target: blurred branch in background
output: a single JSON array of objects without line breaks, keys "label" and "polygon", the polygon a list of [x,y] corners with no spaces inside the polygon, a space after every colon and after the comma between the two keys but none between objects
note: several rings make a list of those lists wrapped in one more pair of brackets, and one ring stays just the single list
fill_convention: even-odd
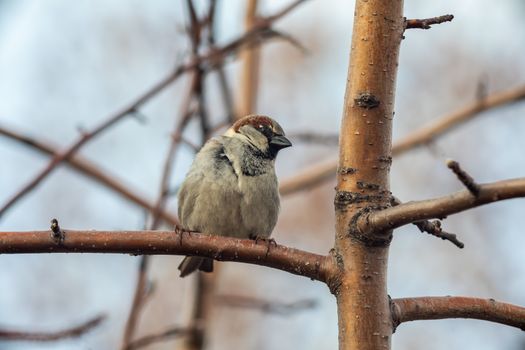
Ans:
[{"label": "blurred branch in background", "polygon": [[217,295],[214,299],[216,300],[219,306],[233,307],[247,309],[252,309],[260,311],[264,313],[280,315],[281,316],[289,316],[295,313],[313,309],[318,305],[315,299],[307,299],[290,302],[284,302],[265,300],[253,297],[237,295]]},{"label": "blurred branch in background", "polygon": [[457,297],[448,296],[444,297],[424,297],[393,299],[391,303],[392,314],[394,323],[394,330],[399,324],[410,321],[455,318],[467,318],[483,320],[502,324],[518,328],[525,331],[525,308],[507,303],[498,302],[493,299],[485,299],[466,297]]},{"label": "blurred branch in background", "polygon": [[[80,173],[85,175],[93,180],[98,182],[117,193],[121,195],[126,199],[134,203],[151,212],[155,210],[154,204],[150,203],[130,188],[125,186],[122,180],[111,176],[106,172],[101,170],[96,164],[77,154],[66,160],[67,164]],[[22,134],[6,127],[0,125],[0,135],[4,136],[10,139],[21,143],[45,154],[55,157],[59,156],[59,148],[41,139],[38,140]],[[172,225],[177,225],[178,221],[175,216],[162,210],[158,215],[168,223]]]},{"label": "blurred branch in background", "polygon": [[78,337],[98,326],[101,322],[105,320],[106,316],[102,315],[99,315],[77,326],[54,332],[43,332],[13,331],[2,329],[0,329],[0,341],[35,341],[44,342],[62,340],[62,339]]},{"label": "blurred branch in background", "polygon": [[[444,116],[395,142],[392,148],[392,155],[396,156],[413,149],[427,144],[455,128],[488,110],[521,101],[525,98],[525,85],[519,87],[488,95],[448,115]],[[282,195],[286,195],[317,186],[330,179],[335,175],[337,168],[337,160],[333,160],[321,163],[301,171],[287,179],[281,180],[280,191]],[[348,171],[348,169],[341,169],[338,171]]]},{"label": "blurred branch in background", "polygon": [[153,344],[160,342],[167,341],[175,337],[186,336],[192,333],[197,327],[188,327],[173,327],[166,330],[158,333],[145,336],[131,342],[122,350],[134,350],[146,347]]},{"label": "blurred branch in background", "polygon": [[[241,72],[240,83],[238,86],[239,96],[237,100],[238,104],[236,117],[239,118],[256,112],[260,70],[260,49],[256,47],[247,47],[240,52]],[[247,0],[246,9],[244,21],[245,29],[249,30],[253,28],[257,19],[258,0]]]},{"label": "blurred branch in background", "polygon": [[[246,45],[258,45],[267,40],[273,38],[284,38],[281,34],[275,31],[271,28],[272,24],[290,11],[295,6],[287,6],[285,9],[272,16],[261,18],[254,27],[243,35],[219,48],[212,48],[207,53],[195,57],[187,62],[177,66],[170,74],[158,82],[120,111],[110,116],[97,126],[90,131],[85,132],[73,143],[62,152],[54,156],[45,168],[26,185],[9,199],[0,209],[0,217],[13,205],[27,194],[33,189],[52,172],[61,163],[74,155],[80,148],[105,130],[114,125],[126,117],[135,114],[139,109],[143,105],[158,94],[184,74],[199,67],[206,70],[212,70],[222,65],[229,56],[237,53],[240,49]],[[300,4],[305,0],[294,2],[294,4]],[[208,127],[203,126],[203,130],[209,131]]]}]

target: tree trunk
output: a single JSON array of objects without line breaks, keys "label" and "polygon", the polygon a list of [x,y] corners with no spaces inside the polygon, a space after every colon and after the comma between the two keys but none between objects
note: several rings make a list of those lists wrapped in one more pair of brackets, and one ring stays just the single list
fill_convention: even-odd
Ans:
[{"label": "tree trunk", "polygon": [[391,161],[391,136],[395,85],[399,48],[403,33],[404,20],[402,14],[403,0],[357,0],[355,10],[354,25],[341,131],[337,191],[335,200],[336,214],[336,239],[334,255],[339,269],[339,275],[330,282],[330,286],[337,299],[339,326],[339,349],[389,349],[392,330],[392,321],[386,285],[388,249],[391,238],[391,231],[381,232],[359,229],[356,224],[358,218],[363,214],[388,207],[391,201],[391,194],[389,190],[389,173]]}]

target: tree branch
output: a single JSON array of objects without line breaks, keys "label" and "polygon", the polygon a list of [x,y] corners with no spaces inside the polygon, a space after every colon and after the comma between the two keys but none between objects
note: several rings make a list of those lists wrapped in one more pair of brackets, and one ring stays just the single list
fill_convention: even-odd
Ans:
[{"label": "tree branch", "polygon": [[525,197],[525,178],[518,178],[479,185],[479,195],[476,197],[468,190],[459,191],[449,195],[433,199],[407,202],[402,204],[375,212],[365,213],[360,217],[357,224],[362,231],[374,230],[381,231],[400,227],[404,225],[422,220],[436,218],[443,218],[456,213],[479,206],[497,201],[514,198]]},{"label": "tree branch", "polygon": [[[485,111],[520,101],[525,99],[525,85],[519,87],[496,93],[484,97],[448,115],[446,115],[395,142],[392,148],[392,155],[397,156],[415,148],[425,145],[462,124],[472,119]],[[286,195],[316,186],[333,177],[337,169],[337,159],[318,164],[306,169],[291,177],[282,181],[280,186],[281,194]]]},{"label": "tree branch", "polygon": [[[123,184],[122,180],[115,178],[100,169],[100,167],[80,155],[77,154],[66,160],[67,164],[80,173],[97,182],[103,185],[107,188],[119,194],[128,200],[136,204],[150,212],[154,211],[155,206],[128,187]],[[0,135],[4,136],[14,141],[19,142],[45,154],[55,157],[60,153],[58,148],[45,141],[35,139],[0,125]],[[178,221],[176,217],[164,211],[159,212],[160,218],[172,225],[177,225]]]},{"label": "tree branch", "polygon": [[484,320],[502,324],[518,328],[525,331],[525,308],[507,303],[498,302],[493,299],[485,299],[465,297],[425,297],[393,299],[391,305],[394,328],[400,324],[408,321],[453,318],[464,318]]},{"label": "tree branch", "polygon": [[147,335],[129,343],[123,350],[134,350],[142,348],[152,344],[168,340],[171,338],[179,336],[185,336],[190,334],[195,331],[195,327],[173,327],[159,333],[155,334]]},{"label": "tree branch", "polygon": [[473,196],[478,196],[480,190],[479,186],[475,181],[466,171],[461,168],[459,163],[453,160],[448,160],[447,163],[448,168],[450,168],[466,188],[470,191]]},{"label": "tree branch", "polygon": [[5,341],[38,341],[43,342],[61,340],[59,339],[78,337],[84,334],[100,324],[106,317],[102,315],[100,315],[92,319],[91,319],[84,323],[74,327],[55,332],[31,332],[0,330],[0,340]]},{"label": "tree branch", "polygon": [[41,253],[116,253],[136,255],[189,255],[207,257],[222,261],[235,261],[270,267],[324,282],[333,274],[335,268],[331,257],[316,254],[280,245],[274,245],[247,239],[240,239],[229,237],[201,235],[203,234],[174,231],[105,231],[83,230],[63,230],[65,237],[63,241],[59,243],[52,239],[51,231],[7,232],[0,232],[0,254]]},{"label": "tree branch", "polygon": [[441,16],[424,19],[405,19],[405,29],[411,29],[415,28],[422,29],[430,29],[432,25],[439,24],[452,21],[454,18],[454,16],[450,14],[446,15]]},{"label": "tree branch", "polygon": [[33,189],[53,171],[61,163],[74,155],[82,146],[101,133],[127,116],[137,112],[139,108],[157,94],[176,80],[183,74],[197,68],[204,70],[213,69],[222,64],[228,56],[237,53],[245,44],[257,45],[266,39],[278,37],[271,29],[272,23],[282,17],[286,12],[281,11],[276,15],[263,18],[257,22],[253,29],[247,32],[239,38],[235,39],[218,49],[212,47],[207,54],[195,57],[186,63],[180,65],[167,76],[158,82],[145,92],[121,110],[108,118],[90,131],[82,133],[82,135],[64,151],[54,156],[44,169],[20,190],[9,199],[0,209],[0,217],[13,205],[27,194]]}]

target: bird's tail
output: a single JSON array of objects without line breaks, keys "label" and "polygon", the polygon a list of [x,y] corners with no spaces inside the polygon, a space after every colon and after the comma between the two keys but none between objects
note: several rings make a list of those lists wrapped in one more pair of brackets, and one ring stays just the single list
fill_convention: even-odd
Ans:
[{"label": "bird's tail", "polygon": [[180,277],[184,277],[188,275],[197,270],[205,272],[213,272],[213,259],[200,257],[190,256],[186,256],[178,267],[180,271]]}]

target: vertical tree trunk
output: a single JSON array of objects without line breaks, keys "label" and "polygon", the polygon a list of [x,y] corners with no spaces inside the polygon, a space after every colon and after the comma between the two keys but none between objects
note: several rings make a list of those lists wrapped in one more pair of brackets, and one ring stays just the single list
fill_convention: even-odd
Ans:
[{"label": "vertical tree trunk", "polygon": [[355,223],[361,214],[386,207],[390,204],[389,175],[391,160],[391,136],[395,85],[399,48],[403,33],[402,0],[356,0],[355,17],[340,139],[340,155],[335,203],[336,211],[336,234],[335,255],[340,271],[339,276],[329,284],[337,299],[339,324],[339,339],[340,349],[389,349],[392,330],[392,323],[386,285],[388,249],[392,232],[375,232],[359,230]]}]

